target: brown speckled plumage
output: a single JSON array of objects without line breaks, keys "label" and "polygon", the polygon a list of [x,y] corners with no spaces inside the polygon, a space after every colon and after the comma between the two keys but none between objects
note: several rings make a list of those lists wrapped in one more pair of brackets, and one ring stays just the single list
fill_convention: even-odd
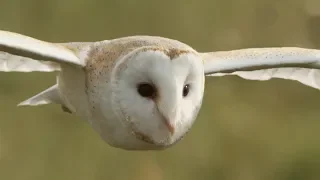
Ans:
[{"label": "brown speckled plumage", "polygon": [[[162,51],[172,59],[184,53],[188,53],[192,52],[195,53],[197,52],[187,45],[178,41],[160,37],[148,36],[133,36],[131,37],[127,37],[106,41],[97,42],[90,45],[90,50],[86,56],[91,58],[85,59],[86,63],[84,70],[86,73],[86,91],[88,91],[88,87],[91,81],[104,77],[104,81],[94,81],[97,82],[105,82],[109,80],[109,76],[111,71],[114,67],[117,60],[121,59],[121,57],[126,55],[130,52],[138,48],[142,48],[142,51],[147,50]],[[73,46],[74,49],[78,47]]]},{"label": "brown speckled plumage", "polygon": [[135,36],[131,37],[127,37],[116,39],[110,41],[106,41],[98,42],[92,45],[92,50],[87,55],[91,58],[86,60],[86,71],[89,72],[93,70],[96,71],[106,70],[113,67],[115,61],[124,55],[128,54],[129,52],[142,47],[150,47],[150,49],[163,51],[172,59],[177,56],[183,53],[190,52],[196,52],[192,48],[187,45],[177,41],[165,38],[160,37],[142,36]]}]

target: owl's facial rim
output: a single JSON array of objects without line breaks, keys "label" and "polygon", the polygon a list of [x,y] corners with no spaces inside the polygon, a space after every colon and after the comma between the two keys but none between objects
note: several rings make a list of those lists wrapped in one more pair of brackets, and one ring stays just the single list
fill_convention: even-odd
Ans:
[{"label": "owl's facial rim", "polygon": [[[128,54],[122,58],[114,69],[112,77],[115,79],[111,81],[114,86],[118,85],[117,84],[116,77],[118,77],[120,72],[124,71],[127,67],[126,63],[122,63],[128,60],[133,58],[139,54],[139,52],[156,51],[164,52],[168,57],[169,59],[173,61],[181,55],[187,53],[196,53],[195,51],[181,50],[173,49],[175,50],[171,51],[167,49],[156,47],[142,47],[144,48],[137,49]],[[153,140],[153,138],[137,130],[136,131],[135,125],[131,123],[127,123],[126,127],[125,128],[138,139],[148,144],[153,145],[159,147],[167,147],[170,145],[174,144],[184,137],[184,136],[181,137],[176,139],[174,143],[168,140],[166,140],[163,142],[157,142]],[[175,134],[174,133],[174,126],[170,124],[166,117],[162,116],[162,119],[171,135]],[[130,122],[130,117],[127,116],[125,112],[120,109],[114,111],[119,115],[117,116],[125,116],[125,118],[118,118],[121,120],[125,119],[125,121]],[[162,115],[163,114],[158,110],[160,115]],[[155,104],[157,103],[156,101]]]}]

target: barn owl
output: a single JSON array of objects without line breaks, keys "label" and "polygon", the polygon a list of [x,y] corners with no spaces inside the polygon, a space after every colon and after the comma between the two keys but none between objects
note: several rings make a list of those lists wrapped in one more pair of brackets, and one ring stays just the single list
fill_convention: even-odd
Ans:
[{"label": "barn owl", "polygon": [[0,71],[9,72],[57,72],[56,84],[26,100],[22,102],[17,106],[34,106],[54,103],[61,105],[62,109],[87,121],[106,143],[114,147],[129,150],[160,150],[170,147],[180,141],[192,127],[196,119],[203,100],[205,78],[211,76],[236,75],[248,80],[267,80],[273,78],[280,78],[298,81],[308,86],[319,89],[320,85],[319,71],[320,65],[320,50],[295,47],[252,48],[213,52],[199,52],[183,42],[162,37],[152,36],[133,36],[95,42],[84,42],[54,43],[42,41],[28,36],[6,31],[0,31]]}]

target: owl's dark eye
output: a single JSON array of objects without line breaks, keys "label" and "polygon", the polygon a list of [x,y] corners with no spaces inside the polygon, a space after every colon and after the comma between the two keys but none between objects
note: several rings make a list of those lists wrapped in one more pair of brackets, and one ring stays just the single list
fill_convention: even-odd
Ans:
[{"label": "owl's dark eye", "polygon": [[190,86],[189,84],[188,84],[184,86],[183,89],[183,94],[182,92],[183,96],[184,97],[185,97],[189,94]]},{"label": "owl's dark eye", "polygon": [[142,84],[138,84],[137,89],[138,93],[143,97],[148,98],[154,98],[156,95],[156,90],[154,86],[150,84],[146,83],[140,83]]}]

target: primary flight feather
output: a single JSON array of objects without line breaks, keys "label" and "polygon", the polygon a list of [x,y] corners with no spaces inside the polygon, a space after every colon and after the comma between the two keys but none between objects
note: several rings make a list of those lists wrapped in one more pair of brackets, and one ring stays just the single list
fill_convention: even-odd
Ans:
[{"label": "primary flight feather", "polygon": [[50,43],[12,32],[0,31],[0,71],[11,72],[28,72],[37,71],[48,72],[57,71],[57,83],[46,90],[20,103],[19,106],[26,105],[33,106],[52,103],[60,104],[63,110],[76,115],[88,121],[95,131],[109,144],[114,147],[130,150],[157,150],[166,148],[176,143],[185,136],[192,126],[198,114],[203,98],[205,77],[212,76],[237,75],[243,78],[251,80],[267,80],[273,78],[296,80],[311,87],[319,89],[320,50],[292,47],[266,48],[257,48],[212,52],[199,52],[187,45],[179,41],[161,37],[151,36],[134,36],[96,42]]}]

